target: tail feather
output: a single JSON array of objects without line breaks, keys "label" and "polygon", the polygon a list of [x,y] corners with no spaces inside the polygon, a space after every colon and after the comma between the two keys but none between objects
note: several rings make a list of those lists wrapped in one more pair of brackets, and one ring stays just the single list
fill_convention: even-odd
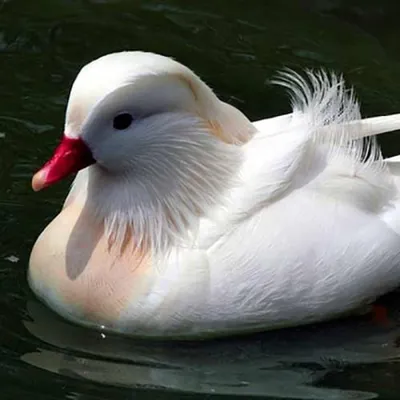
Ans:
[{"label": "tail feather", "polygon": [[324,125],[320,131],[320,135],[324,137],[324,132],[329,135],[336,128],[346,132],[346,135],[349,140],[356,140],[375,136],[383,133],[400,130],[400,113],[389,115],[362,119],[359,108],[352,89],[346,89],[344,83],[343,77],[322,70],[314,72],[310,70],[306,70],[306,79],[299,74],[289,69],[280,72],[277,78],[270,82],[287,88],[291,97],[294,112],[299,110],[308,112],[310,116],[315,116],[320,125]]},{"label": "tail feather", "polygon": [[323,150],[325,155],[326,167],[320,177],[318,190],[323,191],[333,197],[343,199],[371,212],[379,212],[392,199],[400,185],[400,159],[389,161],[384,160],[376,139],[376,135],[394,130],[400,129],[400,114],[366,119],[362,119],[359,105],[352,90],[346,88],[343,78],[334,74],[323,71],[307,71],[304,77],[290,70],[282,71],[274,82],[289,89],[293,108],[292,123],[304,127],[309,132],[311,142],[315,144],[315,148]]},{"label": "tail feather", "polygon": [[[348,127],[351,134],[353,140],[355,140],[378,135],[381,134],[398,130],[400,130],[400,114],[393,114],[391,115],[383,116],[367,118],[363,119],[350,121],[343,124],[344,128]],[[325,129],[330,129],[332,128],[327,126]]]},{"label": "tail feather", "polygon": [[[367,123],[362,120],[359,104],[356,99],[353,90],[346,88],[343,77],[322,70],[316,71],[307,70],[305,77],[289,69],[281,72],[273,82],[286,88],[291,98],[293,110],[291,123],[306,127],[312,137],[312,141],[317,145],[323,145],[327,151],[329,160],[339,159],[341,164],[343,157],[354,163],[353,175],[363,170],[370,175],[380,176],[384,167],[383,158],[378,144],[375,137],[370,135],[371,131],[370,124],[375,132],[388,126],[374,119],[372,123]],[[392,118],[390,128],[395,124]]]},{"label": "tail feather", "polygon": [[391,175],[394,177],[400,178],[400,156],[396,156],[385,159],[384,162],[385,164],[389,170]]}]

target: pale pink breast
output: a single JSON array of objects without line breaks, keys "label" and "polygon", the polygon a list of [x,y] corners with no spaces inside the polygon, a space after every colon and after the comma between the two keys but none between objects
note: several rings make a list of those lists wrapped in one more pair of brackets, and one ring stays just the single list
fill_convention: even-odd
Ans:
[{"label": "pale pink breast", "polygon": [[[33,249],[30,262],[30,277],[34,283],[33,287],[40,288],[38,295],[45,298],[46,302],[56,301],[55,309],[64,308],[78,319],[85,319],[96,324],[111,326],[118,321],[120,314],[131,305],[145,289],[144,284],[150,272],[150,255],[141,249],[134,249],[133,236],[127,236],[124,245],[120,248],[107,241],[102,224],[97,222],[87,211],[75,205],[70,205],[63,210],[51,223],[40,236]],[[48,295],[49,289],[56,297]]]}]

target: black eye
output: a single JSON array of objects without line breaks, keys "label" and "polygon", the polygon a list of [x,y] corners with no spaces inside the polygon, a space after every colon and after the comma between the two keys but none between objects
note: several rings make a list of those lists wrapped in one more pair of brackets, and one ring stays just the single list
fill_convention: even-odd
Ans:
[{"label": "black eye", "polygon": [[122,130],[126,129],[130,126],[133,121],[133,116],[128,113],[123,113],[116,116],[113,121],[113,127],[118,130]]}]

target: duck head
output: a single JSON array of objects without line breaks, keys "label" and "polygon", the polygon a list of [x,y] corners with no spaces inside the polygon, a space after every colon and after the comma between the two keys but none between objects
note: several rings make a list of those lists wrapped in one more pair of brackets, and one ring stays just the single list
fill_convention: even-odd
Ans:
[{"label": "duck head", "polygon": [[92,214],[103,220],[108,234],[122,239],[128,229],[134,229],[136,234],[154,248],[160,248],[189,231],[197,219],[219,201],[224,191],[229,187],[241,161],[239,147],[251,138],[254,128],[245,116],[233,107],[220,101],[209,87],[190,70],[172,59],[151,53],[139,52],[123,52],[104,56],[85,66],[78,75],[72,87],[67,108],[64,133],[61,142],[50,159],[33,177],[32,186],[36,192],[57,182],[70,174],[81,171],[76,178],[66,203],[80,200]]}]

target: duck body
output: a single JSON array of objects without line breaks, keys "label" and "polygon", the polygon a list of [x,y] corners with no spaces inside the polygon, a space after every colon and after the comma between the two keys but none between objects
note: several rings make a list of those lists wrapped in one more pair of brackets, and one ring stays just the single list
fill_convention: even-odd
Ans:
[{"label": "duck body", "polygon": [[[96,125],[99,103],[86,101],[88,117],[77,123],[67,112],[66,130],[78,130],[95,161],[79,172],[63,209],[38,238],[31,255],[29,277],[30,287],[48,306],[66,318],[77,323],[133,336],[176,338],[204,338],[302,325],[353,313],[400,284],[400,170],[397,158],[383,160],[376,143],[365,138],[400,127],[400,115],[361,120],[357,102],[345,90],[342,81],[322,73],[308,76],[309,82],[295,74],[284,74],[281,83],[293,92],[293,112],[287,115],[251,123],[237,110],[217,100],[205,85],[182,69],[185,81],[190,80],[196,112],[185,101],[185,113],[175,103],[187,93],[176,92],[169,109],[156,108],[158,118],[171,112],[160,126],[153,113],[132,127],[132,134],[138,132],[133,153],[138,147],[141,154],[128,156],[140,161],[121,170],[125,155],[121,152],[119,163],[113,164],[113,143],[98,149],[94,141],[107,140],[91,133],[91,126]],[[137,69],[148,61],[164,63],[167,69],[181,68],[159,56],[133,52],[108,56],[90,68],[100,68],[102,63],[115,67],[115,74],[135,63]],[[125,85],[113,83],[117,87],[105,91],[112,96]],[[143,80],[135,79],[135,91],[143,90]],[[77,96],[80,82],[71,93],[70,104]],[[200,123],[201,127],[193,132],[188,126]],[[48,171],[35,181],[50,179]],[[168,135],[157,133],[169,125]],[[151,71],[158,78],[165,75]],[[164,79],[157,84],[169,85]]]}]

